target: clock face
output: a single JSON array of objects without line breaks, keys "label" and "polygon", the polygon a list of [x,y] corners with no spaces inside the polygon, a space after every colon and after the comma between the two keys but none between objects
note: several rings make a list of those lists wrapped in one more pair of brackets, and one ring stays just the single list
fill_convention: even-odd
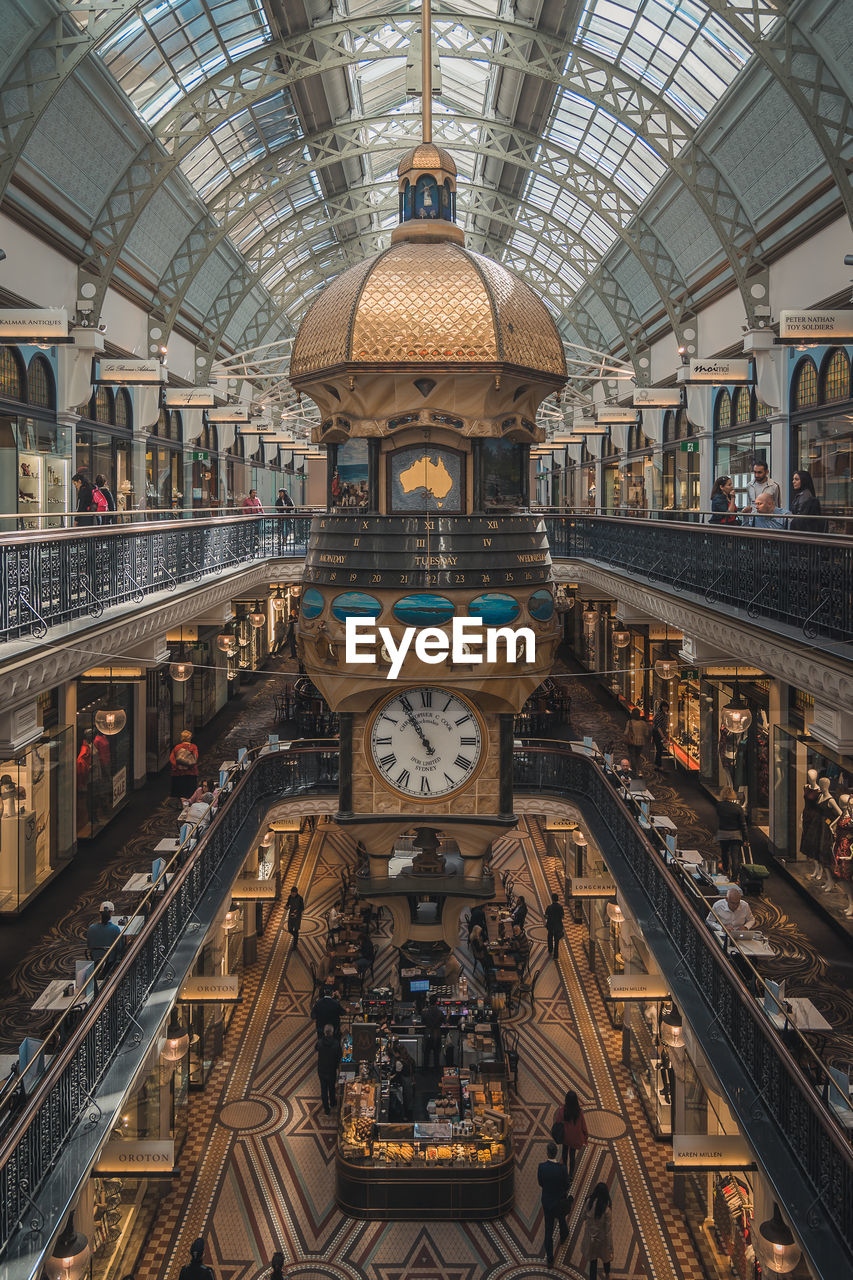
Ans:
[{"label": "clock face", "polygon": [[373,764],[388,785],[403,795],[425,801],[443,798],[463,787],[478,770],[483,750],[483,731],[479,717],[471,705],[459,695],[440,688],[418,687],[393,695],[378,708],[369,727],[369,749]]}]

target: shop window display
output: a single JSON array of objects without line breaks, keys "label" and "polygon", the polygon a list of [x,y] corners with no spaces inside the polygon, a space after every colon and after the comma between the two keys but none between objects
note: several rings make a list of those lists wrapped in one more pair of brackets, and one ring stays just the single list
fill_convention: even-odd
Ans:
[{"label": "shop window display", "polygon": [[823,746],[792,726],[776,726],[774,733],[774,846],[777,854],[785,858],[789,871],[811,892],[820,894],[822,903],[831,911],[853,916],[853,793],[853,761]]},{"label": "shop window display", "polygon": [[715,438],[715,453],[714,476],[729,475],[733,481],[737,507],[742,508],[748,504],[747,487],[752,477],[752,468],[755,461],[764,461],[769,467],[771,455],[771,435],[768,427],[757,427]]},{"label": "shop window display", "polygon": [[[115,684],[81,681],[78,688],[76,780],[77,804],[77,839],[90,839],[97,835],[127,802],[132,770],[133,686],[126,683]],[[104,734],[96,722],[97,712],[115,708],[122,710],[127,717],[123,728],[116,734]]]},{"label": "shop window display", "polygon": [[56,726],[46,730],[41,739],[13,758],[0,761],[0,898],[0,912],[15,912],[72,857],[74,840],[71,819],[72,762],[71,757],[73,736],[69,728]]}]

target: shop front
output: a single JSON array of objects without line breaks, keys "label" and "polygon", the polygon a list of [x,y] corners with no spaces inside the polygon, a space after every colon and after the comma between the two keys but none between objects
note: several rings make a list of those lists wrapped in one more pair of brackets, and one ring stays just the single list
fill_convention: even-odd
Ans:
[{"label": "shop front", "polygon": [[0,802],[2,809],[0,820],[0,913],[15,913],[23,908],[73,856],[75,845],[73,822],[73,762],[74,736],[71,727],[60,724],[58,689],[41,695],[38,701],[38,717],[43,731],[39,740],[0,762]]},{"label": "shop front", "polygon": [[[48,357],[30,348],[19,349],[0,346],[0,513],[2,530],[60,528],[65,522],[62,516],[72,507],[71,464],[71,432],[56,422],[55,366]],[[20,519],[10,518],[17,512]]]},{"label": "shop front", "polygon": [[223,1052],[225,1034],[238,1001],[243,968],[245,925],[244,904],[233,901],[223,907],[208,934],[190,974],[182,986],[179,995],[179,1012],[189,1034],[188,1059],[189,1088],[193,1090],[203,1089],[217,1060]]},{"label": "shop front", "polygon": [[[791,393],[791,469],[809,472],[824,515],[853,515],[853,389],[851,385],[850,350],[835,347],[816,359],[806,355],[793,369]],[[850,525],[839,522],[832,531],[849,534]]]},{"label": "shop front", "polygon": [[98,475],[103,475],[119,509],[119,497],[127,508],[133,506],[131,453],[133,419],[130,392],[125,388],[113,389],[104,385],[97,387],[88,408],[88,418],[80,419],[75,430],[75,470],[84,474],[94,484]]},{"label": "shop front", "polygon": [[133,750],[136,683],[146,679],[143,668],[117,668],[113,672],[81,677],[77,687],[76,741],[76,834],[78,839],[91,839],[98,835],[126,804],[133,781]]},{"label": "shop front", "polygon": [[[183,429],[180,411],[162,408],[157,422],[152,430],[146,445],[145,507],[150,510],[179,511],[184,507],[184,460],[182,444]],[[127,506],[133,506],[132,494]]]},{"label": "shop front", "polygon": [[[765,420],[769,412],[766,406],[757,400],[749,387],[721,388],[717,393],[714,409],[714,478],[729,475],[733,479],[736,504],[740,510],[748,505],[747,486],[752,478],[752,469],[755,462],[763,462],[771,469],[771,432],[769,424]],[[787,505],[787,495],[783,495],[783,505]]]},{"label": "shop front", "polygon": [[693,427],[684,408],[665,412],[663,424],[663,449],[661,461],[661,507],[668,512],[698,511],[700,506],[699,489],[700,458],[698,440],[693,439]]}]

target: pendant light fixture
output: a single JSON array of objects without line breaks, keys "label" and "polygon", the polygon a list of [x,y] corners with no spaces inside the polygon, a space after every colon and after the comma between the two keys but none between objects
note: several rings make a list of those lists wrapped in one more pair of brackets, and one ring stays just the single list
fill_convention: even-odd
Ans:
[{"label": "pendant light fixture", "polygon": [[684,1041],[683,1023],[680,1012],[675,1004],[671,1003],[669,1008],[663,1015],[660,1021],[660,1038],[663,1044],[671,1048],[683,1047]]},{"label": "pendant light fixture", "polygon": [[256,600],[253,612],[248,615],[248,619],[251,625],[255,629],[260,629],[266,624],[266,613],[262,611],[258,600]]},{"label": "pendant light fixture", "polygon": [[272,600],[272,608],[275,613],[280,613],[285,610],[286,602],[281,592],[280,586]]},{"label": "pendant light fixture", "polygon": [[722,725],[729,733],[739,735],[745,733],[749,728],[752,722],[752,712],[741,698],[738,680],[738,673],[736,667],[735,678],[735,686],[733,699],[722,709],[721,716]]},{"label": "pendant light fixture", "polygon": [[619,904],[616,901],[607,903],[606,912],[607,916],[612,925],[616,927],[620,925],[624,922],[624,914]]},{"label": "pendant light fixture", "polygon": [[619,627],[612,632],[612,640],[613,644],[616,649],[624,649],[629,645],[631,636],[628,630]]},{"label": "pendant light fixture", "polygon": [[179,1062],[187,1052],[189,1045],[189,1035],[182,1027],[178,1016],[177,1009],[173,1008],[171,1013],[169,1025],[166,1035],[166,1042],[160,1057],[165,1061],[171,1063]]},{"label": "pendant light fixture", "polygon": [[175,662],[170,663],[169,669],[169,673],[173,681],[180,683],[184,683],[191,679],[194,671],[194,664],[186,659],[184,649],[182,628],[181,627],[180,638],[179,660]]},{"label": "pendant light fixture", "polygon": [[55,1243],[52,1254],[44,1261],[44,1272],[49,1280],[81,1280],[87,1269],[91,1256],[91,1248],[87,1237],[81,1233],[77,1233],[74,1228],[74,1212],[69,1215],[65,1228]]},{"label": "pendant light fixture", "polygon": [[94,722],[97,729],[106,736],[115,736],[125,727],[127,719],[126,712],[122,709],[113,705],[113,688],[112,667],[110,667],[108,698],[108,707],[95,712]]},{"label": "pendant light fixture", "polygon": [[790,1229],[781,1214],[778,1204],[774,1202],[773,1216],[761,1223],[754,1237],[755,1248],[763,1269],[775,1274],[788,1274],[794,1270],[801,1258],[801,1251]]},{"label": "pendant light fixture", "polygon": [[224,628],[222,632],[217,635],[216,640],[217,646],[225,655],[230,655],[236,647],[237,642],[233,627],[233,623],[229,621]]},{"label": "pendant light fixture", "polygon": [[669,682],[677,677],[679,670],[679,664],[677,659],[673,658],[670,654],[668,634],[668,624],[665,624],[664,656],[656,661],[654,665],[655,672],[662,681]]}]

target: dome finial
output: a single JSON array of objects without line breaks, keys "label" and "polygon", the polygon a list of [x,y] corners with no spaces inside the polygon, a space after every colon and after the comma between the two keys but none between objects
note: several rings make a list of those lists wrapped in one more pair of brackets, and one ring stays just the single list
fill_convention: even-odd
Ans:
[{"label": "dome finial", "polygon": [[432,139],[432,113],[431,109],[432,87],[432,49],[431,26],[431,5],[430,0],[422,0],[421,42],[422,48],[422,138],[424,143],[430,143]]}]

